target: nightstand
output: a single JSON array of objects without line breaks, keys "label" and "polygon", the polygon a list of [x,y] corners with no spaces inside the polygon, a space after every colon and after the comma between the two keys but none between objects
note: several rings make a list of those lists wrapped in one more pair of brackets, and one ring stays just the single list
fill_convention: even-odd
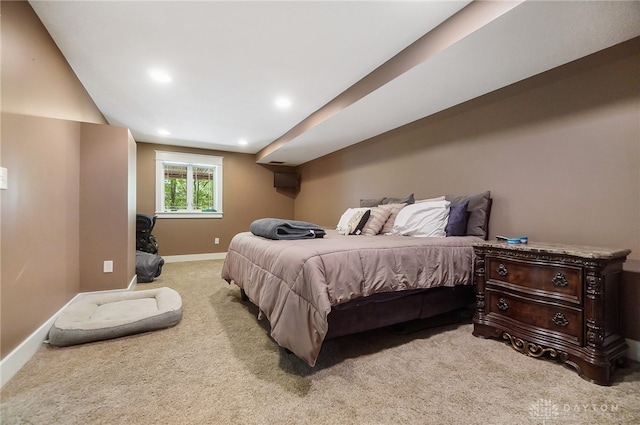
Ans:
[{"label": "nightstand", "polygon": [[532,357],[550,356],[574,368],[581,377],[596,384],[610,385],[611,374],[617,363],[622,362],[627,347],[624,338],[620,336],[619,291],[623,263],[631,251],[545,243],[511,244],[504,242],[485,242],[474,245],[475,255],[476,306],[473,335],[480,337],[505,339],[517,351]]}]

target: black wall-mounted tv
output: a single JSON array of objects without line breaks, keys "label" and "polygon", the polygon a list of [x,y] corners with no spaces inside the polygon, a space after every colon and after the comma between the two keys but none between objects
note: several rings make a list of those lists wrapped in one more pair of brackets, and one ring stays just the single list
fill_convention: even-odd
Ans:
[{"label": "black wall-mounted tv", "polygon": [[299,176],[297,173],[279,172],[274,172],[274,188],[299,188]]}]

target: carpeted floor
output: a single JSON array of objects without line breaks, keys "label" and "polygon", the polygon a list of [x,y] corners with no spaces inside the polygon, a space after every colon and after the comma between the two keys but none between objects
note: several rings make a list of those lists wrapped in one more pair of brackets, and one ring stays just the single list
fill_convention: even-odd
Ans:
[{"label": "carpeted floor", "polygon": [[138,289],[169,286],[183,295],[183,321],[169,329],[113,340],[65,348],[43,347],[1,391],[1,424],[523,424],[640,424],[640,364],[632,362],[628,368],[616,370],[614,384],[607,388],[586,382],[573,371],[552,361],[528,358],[499,341],[473,338],[470,323],[443,326],[402,334],[383,329],[326,342],[315,368],[309,368],[304,362],[280,349],[268,336],[268,324],[256,320],[257,309],[241,302],[238,288],[220,279],[221,260],[166,264],[162,275],[155,283],[138,285]]}]

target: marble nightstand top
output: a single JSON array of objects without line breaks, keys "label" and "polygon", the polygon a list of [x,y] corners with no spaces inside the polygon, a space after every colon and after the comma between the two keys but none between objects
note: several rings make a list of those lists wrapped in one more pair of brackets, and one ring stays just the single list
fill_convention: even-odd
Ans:
[{"label": "marble nightstand top", "polygon": [[527,252],[566,255],[585,258],[598,259],[609,259],[621,257],[625,257],[632,251],[628,249],[614,249],[602,247],[597,247],[551,243],[531,241],[525,244],[510,244],[505,241],[488,241],[484,242],[475,243],[474,246],[501,249],[515,250]]}]

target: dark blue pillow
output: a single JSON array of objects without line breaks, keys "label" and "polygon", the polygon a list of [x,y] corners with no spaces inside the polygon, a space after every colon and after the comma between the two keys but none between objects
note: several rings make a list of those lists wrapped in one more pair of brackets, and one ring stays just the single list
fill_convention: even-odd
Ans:
[{"label": "dark blue pillow", "polygon": [[469,201],[464,201],[466,202],[455,204],[451,204],[450,207],[448,222],[445,229],[446,236],[466,236],[467,220],[467,210]]}]

